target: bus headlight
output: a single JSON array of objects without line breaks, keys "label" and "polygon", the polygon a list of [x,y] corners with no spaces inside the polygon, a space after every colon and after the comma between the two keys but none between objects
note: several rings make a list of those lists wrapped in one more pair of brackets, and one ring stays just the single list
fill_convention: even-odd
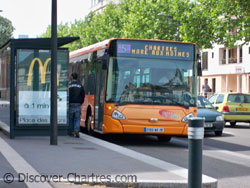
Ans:
[{"label": "bus headlight", "polygon": [[125,118],[125,116],[120,112],[116,110],[115,109],[112,113],[112,118],[120,120],[124,120]]},{"label": "bus headlight", "polygon": [[189,114],[182,119],[182,122],[188,122],[189,118],[194,117],[193,113],[191,113]]},{"label": "bus headlight", "polygon": [[216,119],[216,121],[224,121],[224,118],[221,116],[217,116]]}]

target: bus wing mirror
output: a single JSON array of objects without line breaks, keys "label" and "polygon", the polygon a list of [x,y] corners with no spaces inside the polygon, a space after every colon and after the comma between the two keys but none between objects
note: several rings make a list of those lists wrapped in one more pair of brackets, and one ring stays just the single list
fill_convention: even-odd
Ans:
[{"label": "bus wing mirror", "polygon": [[197,67],[197,72],[198,76],[202,76],[202,71],[201,62],[198,62]]}]

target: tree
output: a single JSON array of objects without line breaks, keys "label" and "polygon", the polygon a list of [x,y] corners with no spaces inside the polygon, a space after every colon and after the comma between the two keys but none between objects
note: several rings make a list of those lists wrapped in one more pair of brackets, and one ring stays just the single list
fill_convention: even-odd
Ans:
[{"label": "tree", "polygon": [[10,39],[14,30],[14,26],[13,28],[11,21],[6,18],[5,18],[1,16],[0,17],[0,46],[1,46]]},{"label": "tree", "polygon": [[[177,40],[179,37],[181,41],[188,42],[195,42],[200,49],[207,48],[212,48],[214,43],[222,44],[228,47],[232,47],[237,44],[237,41],[242,40],[246,42],[250,42],[250,4],[243,0],[169,0],[123,0],[119,5],[109,4],[102,13],[96,14],[92,12],[82,20],[77,20],[73,23],[60,24],[58,27],[59,36],[80,36],[80,40],[69,45],[71,51],[109,38],[136,38],[170,40]],[[237,26],[237,34],[233,35],[227,32]],[[160,13],[164,13],[165,17],[156,16]],[[49,26],[47,32],[50,30]]]},{"label": "tree", "polygon": [[[250,13],[249,15],[250,9],[250,5],[249,1],[243,0],[229,0],[231,1],[225,0],[198,0],[197,2],[200,4],[203,14],[210,15],[211,21],[211,25],[213,29],[214,35],[214,39],[213,41],[217,43],[222,44],[230,48],[236,45],[242,45],[250,41]],[[235,32],[231,32],[229,31],[235,29]],[[238,43],[238,41],[243,41],[243,43]]]}]

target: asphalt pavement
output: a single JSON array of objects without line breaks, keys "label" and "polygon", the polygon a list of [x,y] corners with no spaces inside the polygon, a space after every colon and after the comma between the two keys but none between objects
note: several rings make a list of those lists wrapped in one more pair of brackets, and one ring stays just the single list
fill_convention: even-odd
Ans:
[{"label": "asphalt pavement", "polygon": [[[58,137],[58,145],[54,146],[50,144],[50,137],[17,137],[14,139],[9,139],[8,134],[8,126],[0,122],[0,129],[3,129],[0,133],[0,187],[45,187],[52,188],[50,187],[60,188],[71,187],[75,188],[80,187],[92,187],[96,186],[111,187],[150,187],[183,188],[187,188],[188,170],[178,166],[138,152],[108,142],[85,134],[80,134],[80,138],[65,136]],[[217,180],[203,174],[203,187],[210,188],[217,187]]]}]

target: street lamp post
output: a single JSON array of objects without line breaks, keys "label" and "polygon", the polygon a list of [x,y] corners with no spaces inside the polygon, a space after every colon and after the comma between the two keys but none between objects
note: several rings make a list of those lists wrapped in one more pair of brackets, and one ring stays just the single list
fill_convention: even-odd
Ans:
[{"label": "street lamp post", "polygon": [[174,20],[173,16],[169,16],[162,13],[158,13],[160,14],[157,14],[157,16],[160,16],[172,19],[172,20],[177,22],[177,41],[180,41],[180,33],[179,28],[181,24],[182,23],[178,20]]},{"label": "street lamp post", "polygon": [[51,118],[50,117],[51,122],[50,129],[50,144],[53,145],[57,145],[57,138],[58,134],[57,127],[57,0],[52,0],[52,6],[51,23],[52,27],[51,32],[51,108],[50,112]]}]

